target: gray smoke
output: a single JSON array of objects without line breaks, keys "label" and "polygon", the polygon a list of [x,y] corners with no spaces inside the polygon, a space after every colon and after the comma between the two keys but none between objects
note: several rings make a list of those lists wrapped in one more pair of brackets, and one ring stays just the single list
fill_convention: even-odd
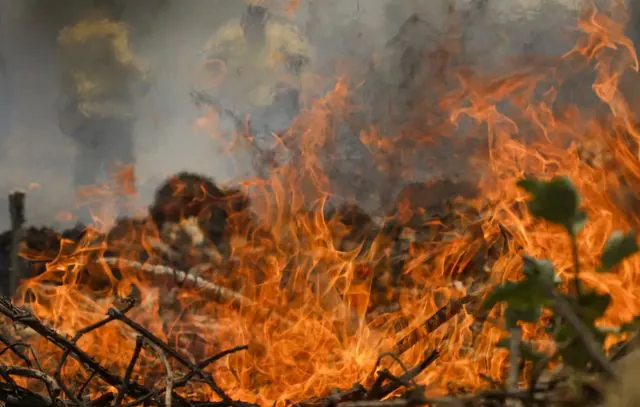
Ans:
[{"label": "gray smoke", "polygon": [[[331,74],[333,64],[346,54],[367,64],[374,54],[382,60],[378,75],[386,80],[374,85],[381,88],[397,86],[398,62],[387,44],[410,15],[417,13],[429,25],[430,37],[437,39],[445,31],[449,17],[457,10],[463,15],[463,48],[465,60],[485,70],[505,69],[503,60],[523,53],[559,55],[571,46],[572,40],[567,28],[574,24],[578,0],[456,0],[304,0],[294,19],[309,35],[318,52],[311,68]],[[32,223],[52,223],[59,212],[74,209],[74,199],[71,178],[75,145],[58,130],[56,111],[58,93],[55,36],[63,21],[67,21],[87,3],[77,0],[0,0],[0,156],[0,198],[14,188],[27,188],[33,183],[40,185],[28,195],[28,220]],[[155,188],[167,175],[180,170],[201,171],[221,182],[229,182],[251,172],[250,163],[244,158],[234,158],[221,151],[220,144],[192,127],[200,112],[194,106],[189,94],[204,43],[222,23],[240,16],[246,3],[238,0],[137,0],[126,2],[124,18],[135,27],[135,45],[141,56],[149,60],[155,76],[153,88],[139,103],[136,133],[137,174],[139,178],[140,206],[148,204]],[[362,150],[351,133],[341,148],[355,151],[351,161],[358,161]],[[350,178],[350,167],[344,165],[335,176]],[[8,227],[8,218],[0,209],[0,228]],[[414,38],[428,47],[431,43],[423,38]],[[58,4],[42,8],[47,1]],[[368,187],[375,188],[375,179],[370,182]]]},{"label": "gray smoke", "polygon": [[[0,83],[2,114],[0,148],[0,202],[13,188],[30,189],[27,200],[28,222],[52,224],[60,212],[74,210],[75,198],[71,180],[76,145],[59,131],[56,113],[59,94],[56,46],[57,31],[65,24],[77,17],[88,2],[83,0],[28,0],[22,1],[0,0],[0,43],[4,64]],[[207,172],[223,182],[233,176],[232,160],[219,153],[219,146],[206,135],[195,132],[192,125],[198,112],[189,98],[189,87],[193,79],[191,74],[200,61],[198,51],[221,23],[240,14],[244,6],[233,0],[209,1],[205,0],[181,1],[143,0],[128,3],[123,18],[135,27],[136,48],[141,56],[148,59],[154,70],[155,82],[149,94],[139,102],[139,119],[136,125],[136,151],[138,158],[137,172],[140,179],[140,206],[148,204],[154,189],[166,175],[181,169]],[[8,227],[8,216],[0,209],[0,228]]]},{"label": "gray smoke", "polygon": [[[459,66],[465,65],[481,72],[499,73],[510,71],[509,60],[525,55],[560,56],[574,44],[575,33],[569,31],[576,26],[577,2],[558,0],[519,0],[506,3],[494,0],[458,0],[404,1],[382,0],[353,1],[323,0],[304,2],[297,19],[301,25],[310,28],[321,56],[314,69],[330,71],[331,63],[346,57],[360,59],[365,66],[375,54],[378,63],[365,74],[365,82],[355,96],[358,103],[371,109],[365,122],[374,123],[388,133],[394,134],[410,115],[419,113],[412,99],[437,101],[440,94],[434,90],[443,84],[416,58],[406,58],[414,50],[414,54],[435,52],[451,34],[450,29],[456,24],[458,28],[456,42],[460,43],[461,50],[455,57]],[[420,169],[421,163],[410,164],[415,171],[415,178],[387,177],[375,170],[376,165],[351,129],[345,129],[338,141],[339,162],[331,166],[336,190],[346,198],[354,198],[368,210],[387,209],[404,182],[421,181],[430,176],[443,173],[457,177],[468,171],[463,162],[451,159],[450,149],[446,144],[425,152],[433,164]],[[408,113],[390,122],[385,114],[389,106]],[[406,86],[406,77],[426,76]],[[402,166],[399,159],[389,165]],[[406,23],[414,16],[416,23]]]}]

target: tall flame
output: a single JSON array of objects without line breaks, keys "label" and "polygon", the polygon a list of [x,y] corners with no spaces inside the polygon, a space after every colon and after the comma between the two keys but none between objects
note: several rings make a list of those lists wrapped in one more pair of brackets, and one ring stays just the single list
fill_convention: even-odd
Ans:
[{"label": "tall flame", "polygon": [[[97,231],[88,230],[80,242],[63,241],[55,255],[25,251],[26,258],[46,261],[45,270],[21,286],[21,298],[41,319],[68,336],[104,317],[106,311],[135,286],[143,300],[128,314],[157,336],[200,359],[221,350],[248,343],[249,351],[235,354],[209,368],[232,397],[265,405],[303,399],[367,380],[379,357],[449,301],[460,298],[480,282],[489,285],[520,277],[522,254],[552,259],[563,278],[572,270],[570,243],[557,228],[540,222],[521,209],[525,196],[514,185],[525,173],[544,177],[567,175],[578,184],[591,221],[578,237],[584,281],[613,296],[613,304],[601,324],[620,324],[639,314],[640,258],[631,258],[610,275],[595,274],[597,256],[612,230],[636,227],[639,219],[627,206],[640,196],[639,136],[633,107],[621,83],[637,80],[638,61],[632,42],[624,35],[625,11],[617,1],[608,13],[589,8],[579,22],[580,37],[575,47],[556,62],[540,61],[498,76],[476,73],[467,68],[446,73],[457,81],[457,89],[444,91],[434,108],[447,114],[437,128],[451,131],[450,138],[463,137],[462,145],[480,134],[487,137],[487,148],[465,156],[482,176],[480,197],[466,200],[464,210],[455,205],[453,226],[434,220],[418,227],[438,229],[439,239],[409,242],[408,254],[398,273],[394,239],[384,232],[366,244],[345,245],[351,226],[325,215],[333,184],[328,174],[339,125],[348,121],[354,112],[365,108],[352,102],[353,80],[338,78],[333,89],[314,101],[278,139],[275,149],[288,153],[290,162],[274,167],[267,179],[246,180],[241,184],[253,195],[259,218],[256,227],[247,227],[244,217],[231,218],[230,261],[211,262],[200,274],[209,282],[235,289],[247,302],[222,304],[194,289],[168,289],[145,273],[123,262],[116,272],[104,258],[116,252],[125,259],[138,261],[140,252],[150,251],[162,232],[146,221],[120,236],[101,240]],[[417,343],[401,356],[406,366],[418,363],[426,349],[441,349],[439,360],[417,378],[435,393],[460,388],[471,390],[486,386],[481,374],[494,378],[503,377],[507,355],[494,346],[503,333],[495,310],[479,332],[470,306],[434,332],[420,334]],[[394,136],[370,125],[358,135],[385,172],[393,157],[415,157],[415,150],[442,141],[418,126]],[[134,349],[135,334],[115,323],[85,335],[78,344],[111,369],[124,372]],[[556,104],[562,81],[579,69],[595,70],[594,93],[609,110],[595,117],[592,107]],[[163,367],[149,356],[135,367],[135,377],[146,383],[162,380]],[[47,368],[55,371],[59,351],[34,335],[32,339]],[[195,383],[184,388],[185,394],[205,400],[217,399],[208,388]],[[64,371],[67,381],[81,383],[86,375],[77,363],[69,362]],[[546,347],[543,327],[529,325],[524,336]],[[408,204],[400,204],[403,221],[411,218],[417,211]],[[471,121],[471,130],[462,135],[456,133]],[[91,392],[105,391],[96,384]]]}]

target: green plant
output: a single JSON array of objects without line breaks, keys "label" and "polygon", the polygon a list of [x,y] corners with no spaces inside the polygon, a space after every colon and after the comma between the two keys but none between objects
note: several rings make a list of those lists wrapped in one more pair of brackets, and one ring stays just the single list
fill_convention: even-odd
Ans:
[{"label": "green plant", "polygon": [[[601,294],[585,286],[580,280],[580,265],[577,238],[587,221],[587,214],[581,207],[581,197],[572,182],[567,177],[555,177],[547,182],[532,178],[520,180],[517,185],[530,194],[527,206],[532,215],[563,227],[571,242],[574,270],[572,289],[567,293],[561,291],[559,286],[561,282],[550,260],[536,259],[525,255],[523,259],[523,278],[518,281],[510,281],[493,289],[485,300],[484,307],[489,310],[500,304],[505,304],[505,324],[511,335],[499,342],[498,346],[507,347],[520,358],[545,363],[559,355],[565,365],[582,370],[592,366],[614,375],[603,352],[603,344],[607,331],[596,327],[596,320],[603,316],[612,299],[608,294]],[[557,354],[549,356],[536,351],[531,344],[520,340],[520,322],[534,323],[540,319],[545,308],[551,310],[553,326],[549,333],[557,343]],[[600,257],[598,272],[611,272],[615,266],[639,250],[635,232],[616,231],[609,238]],[[640,326],[640,318],[616,329],[616,331],[637,330]]]}]

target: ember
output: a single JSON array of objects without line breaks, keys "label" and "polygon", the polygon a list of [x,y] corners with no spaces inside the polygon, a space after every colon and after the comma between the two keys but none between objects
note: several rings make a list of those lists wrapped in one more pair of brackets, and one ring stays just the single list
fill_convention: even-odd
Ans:
[{"label": "ember", "polygon": [[[611,397],[611,388],[628,387],[628,362],[638,341],[640,262],[635,234],[619,232],[638,228],[637,204],[640,200],[640,141],[633,97],[627,94],[623,81],[637,81],[638,62],[632,42],[624,34],[626,11],[615,1],[610,10],[587,9],[579,22],[580,36],[575,47],[556,61],[527,61],[509,74],[493,76],[462,67],[439,73],[456,82],[455,90],[443,85],[437,104],[412,102],[415,112],[402,113],[402,123],[362,124],[365,107],[358,105],[360,78],[340,78],[328,92],[309,101],[289,127],[274,134],[273,154],[288,157],[258,179],[248,179],[235,188],[223,187],[204,175],[181,171],[159,186],[147,216],[117,219],[108,230],[84,226],[65,231],[23,226],[22,215],[13,213],[14,229],[0,236],[0,266],[25,276],[13,298],[1,298],[0,400],[8,406],[230,406],[269,405],[325,406],[504,405],[594,405]],[[340,131],[355,122],[360,126],[356,133],[378,171],[386,173],[400,194],[382,217],[334,195],[333,159]],[[579,68],[596,70],[593,91],[607,111],[603,113],[583,106],[562,106],[556,98],[565,81]],[[424,153],[426,168],[450,160],[475,169],[467,176],[443,171],[422,182],[394,183],[408,176]],[[247,125],[241,140],[257,144]],[[313,93],[321,81],[301,75],[300,80],[314,82]],[[454,152],[444,160],[428,152]],[[299,4],[289,0],[287,10],[293,13]]]}]

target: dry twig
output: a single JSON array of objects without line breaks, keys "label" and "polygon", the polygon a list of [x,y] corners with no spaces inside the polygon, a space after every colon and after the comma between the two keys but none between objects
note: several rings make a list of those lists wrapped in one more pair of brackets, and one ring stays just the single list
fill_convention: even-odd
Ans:
[{"label": "dry twig", "polygon": [[150,345],[151,348],[163,364],[166,372],[165,376],[165,380],[166,386],[164,391],[165,399],[165,407],[172,407],[172,397],[174,377],[173,376],[173,371],[163,350],[158,347],[154,345]]},{"label": "dry twig", "polygon": [[48,391],[51,402],[54,403],[60,394],[61,393],[61,389],[55,379],[43,372],[32,368],[0,365],[0,372],[3,376],[6,375],[10,376],[12,375],[36,379],[44,383]]},{"label": "dry twig", "polygon": [[123,379],[123,384],[119,387],[117,396],[114,402],[114,407],[119,407],[123,400],[126,393],[127,388],[130,382],[134,367],[139,357],[144,342],[144,338],[140,335],[136,337],[136,343],[133,354],[126,369],[124,378]]},{"label": "dry twig", "polygon": [[255,305],[253,301],[230,289],[216,285],[196,275],[190,274],[186,272],[169,267],[160,265],[144,264],[135,261],[111,257],[106,257],[102,260],[108,265],[114,267],[126,267],[134,269],[141,272],[149,274],[155,277],[164,277],[176,281],[186,288],[193,288],[213,297],[212,300],[220,302],[226,302],[230,301],[236,305],[241,307],[245,307]]}]

